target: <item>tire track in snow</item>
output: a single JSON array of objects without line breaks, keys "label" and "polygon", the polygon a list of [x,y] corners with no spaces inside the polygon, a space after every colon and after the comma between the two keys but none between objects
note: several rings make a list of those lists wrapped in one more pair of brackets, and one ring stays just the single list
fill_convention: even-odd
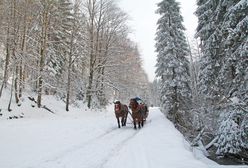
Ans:
[{"label": "tire track in snow", "polygon": [[[116,127],[109,129],[103,133],[99,135],[89,139],[83,143],[74,146],[57,154],[52,157],[45,159],[36,166],[32,166],[34,167],[45,168],[56,167],[52,165],[56,165],[59,167],[65,167],[71,168],[71,167],[75,168],[79,165],[77,163],[81,160],[86,160],[80,168],[90,168],[94,167],[99,168],[103,168],[110,158],[116,156],[124,145],[137,134],[140,130],[135,130],[134,131],[132,127],[123,127],[120,129]],[[71,165],[70,160],[75,160],[73,159],[79,157],[77,156],[83,157],[79,159],[74,161],[75,165]],[[147,121],[145,125],[146,125],[152,122],[150,121],[151,120]],[[67,163],[64,162],[64,160],[67,160]],[[102,144],[106,142],[109,142],[106,144]],[[76,156],[72,158],[71,157],[71,156]],[[71,158],[72,159],[67,159],[67,158]],[[108,148],[104,147],[107,146]],[[102,153],[100,152],[105,151]],[[98,148],[96,149],[93,148]],[[86,151],[84,152],[81,151]],[[89,153],[86,152],[88,151]],[[89,158],[87,159],[84,158]],[[93,158],[98,158],[96,159]]]},{"label": "tire track in snow", "polygon": [[[139,130],[135,131],[137,132],[134,132],[131,136],[127,137],[124,139],[117,145],[113,149],[109,154],[108,156],[103,159],[103,161],[98,165],[94,167],[96,168],[104,168],[106,164],[109,160],[110,159],[115,156],[119,155],[119,153],[121,150],[125,145],[126,144],[139,133]],[[118,146],[121,146],[119,149]]]},{"label": "tire track in snow", "polygon": [[[139,131],[143,131],[141,130],[145,128],[138,129],[140,128],[137,128],[137,130],[134,130],[134,133],[124,139],[115,147],[111,150],[112,151],[108,153],[110,154],[104,158],[101,163],[100,163],[93,168],[104,168],[105,166],[111,158],[115,157],[119,155],[119,153],[124,146],[139,133],[141,132]],[[152,123],[151,122],[151,120],[147,120],[144,125],[144,127],[148,124]],[[122,146],[120,147],[118,149],[118,146]],[[133,127],[132,128],[133,130]]]},{"label": "tire track in snow", "polygon": [[[59,153],[54,154],[54,155],[47,159],[43,159],[43,161],[41,161],[38,165],[38,167],[42,165],[43,163],[54,162],[57,160],[58,160],[63,157],[64,157],[77,150],[79,150],[85,146],[86,146],[91,143],[105,136],[106,136],[111,133],[116,132],[114,131],[118,130],[118,127],[113,128],[109,129],[102,133],[96,136],[90,138],[84,142],[77,145],[70,146],[70,148],[64,150],[59,152]],[[29,168],[33,168],[37,167],[37,165],[36,166],[32,166]]]},{"label": "tire track in snow", "polygon": [[[139,131],[136,131],[129,127],[124,127],[120,129],[118,128],[114,128],[110,129],[103,133],[93,138],[91,138],[82,144],[74,146],[71,148],[62,152],[61,152],[53,157],[52,157],[41,162],[36,166],[32,166],[34,167],[47,168],[59,166],[57,167],[66,167],[70,168],[71,167],[75,168],[78,167],[79,163],[78,162],[82,163],[83,166],[80,166],[80,168],[84,168],[84,167],[88,168],[97,167],[97,168],[101,167],[107,162],[109,157],[116,154],[120,150],[118,147],[123,145],[127,140],[135,136]],[[102,144],[105,143],[108,142],[107,144]]]},{"label": "tire track in snow", "polygon": [[[105,160],[99,165],[94,168],[102,168],[106,167],[108,162],[114,157],[118,157],[119,154],[123,147],[128,144],[131,139],[132,139],[144,129],[146,128],[141,128],[142,129],[136,128],[138,129],[134,131],[136,131],[132,136],[128,137],[124,140],[123,140],[121,144],[122,144],[121,148],[114,148],[116,149],[111,152],[109,156],[105,158]],[[144,127],[146,127],[146,125],[148,125],[153,121],[150,119],[146,121],[144,125]],[[140,148],[140,143],[139,145],[140,151],[142,151],[142,148]],[[144,162],[148,160],[144,159]],[[146,158],[146,156],[143,157]]]},{"label": "tire track in snow", "polygon": [[[118,134],[114,133],[113,136],[112,135],[109,135],[101,139],[95,143],[91,144],[92,146],[96,145],[102,145],[102,143],[107,142],[102,148],[101,151],[97,150],[93,150],[91,154],[88,155],[91,156],[87,158],[89,158],[85,164],[84,166],[80,167],[81,168],[103,168],[110,158],[116,155],[118,155],[118,153],[125,144],[126,143],[140,131],[138,131],[128,128],[123,129],[119,130]],[[88,148],[91,148],[89,145]],[[108,137],[111,136],[112,136],[112,137]]]}]

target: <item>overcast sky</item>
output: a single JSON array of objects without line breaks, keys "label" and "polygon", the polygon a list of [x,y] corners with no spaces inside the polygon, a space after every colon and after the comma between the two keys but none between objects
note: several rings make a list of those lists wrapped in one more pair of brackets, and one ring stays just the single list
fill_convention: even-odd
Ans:
[{"label": "overcast sky", "polygon": [[[145,70],[148,75],[149,80],[152,82],[155,77],[155,71],[156,57],[157,53],[155,53],[155,41],[154,41],[157,25],[156,25],[159,15],[155,14],[157,7],[157,3],[163,0],[119,0],[120,7],[129,15],[130,19],[128,24],[132,31],[132,34],[129,35],[131,39],[138,44],[139,48],[143,61],[143,66]],[[197,17],[193,14],[196,8],[195,1],[197,0],[177,0],[181,5],[181,13],[184,19],[184,25],[187,29],[186,34],[189,38],[193,37],[197,24]]]}]

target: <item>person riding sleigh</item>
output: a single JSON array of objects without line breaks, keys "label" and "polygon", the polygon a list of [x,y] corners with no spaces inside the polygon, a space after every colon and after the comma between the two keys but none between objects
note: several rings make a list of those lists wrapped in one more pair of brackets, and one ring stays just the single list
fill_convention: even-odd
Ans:
[{"label": "person riding sleigh", "polygon": [[133,99],[137,102],[139,110],[140,111],[142,111],[142,116],[143,114],[144,119],[146,119],[148,115],[148,108],[144,101],[139,97],[138,96]]},{"label": "person riding sleigh", "polygon": [[135,97],[134,99],[135,99],[141,109],[145,108],[146,111],[148,111],[148,109],[146,105],[143,100],[139,97]]}]

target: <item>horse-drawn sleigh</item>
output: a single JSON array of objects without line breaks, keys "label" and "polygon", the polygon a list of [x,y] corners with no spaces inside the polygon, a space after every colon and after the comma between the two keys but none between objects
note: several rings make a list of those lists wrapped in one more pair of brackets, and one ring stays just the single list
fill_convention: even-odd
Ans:
[{"label": "horse-drawn sleigh", "polygon": [[127,120],[128,114],[131,114],[132,119],[134,121],[132,121],[134,125],[134,129],[137,129],[137,125],[136,127],[137,124],[139,129],[140,128],[143,127],[144,123],[146,120],[148,116],[149,111],[147,105],[146,105],[143,103],[138,103],[137,99],[133,98],[134,99],[130,99],[129,106],[130,110],[131,108],[131,113],[129,111],[127,105],[123,104],[119,101],[116,101],[114,102],[115,106],[115,114],[117,121],[119,129],[120,127],[120,117],[121,119],[121,124],[122,126],[126,126],[126,122]]}]

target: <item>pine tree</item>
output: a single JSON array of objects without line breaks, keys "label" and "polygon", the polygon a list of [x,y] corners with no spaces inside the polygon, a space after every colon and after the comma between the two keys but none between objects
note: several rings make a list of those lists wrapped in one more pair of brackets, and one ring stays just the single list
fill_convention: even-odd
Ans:
[{"label": "pine tree", "polygon": [[225,57],[224,61],[225,63],[221,70],[221,80],[226,82],[222,82],[222,87],[225,91],[224,93],[226,97],[231,98],[236,96],[242,101],[247,103],[248,89],[247,80],[246,78],[247,74],[248,60],[247,56],[248,50],[247,44],[248,36],[248,15],[247,17],[248,11],[248,3],[244,1],[240,0],[233,0],[231,1],[224,1],[222,5],[227,9],[222,27],[223,40],[225,53]]},{"label": "pine tree", "polygon": [[56,3],[56,8],[54,12],[54,22],[53,22],[50,34],[50,39],[52,42],[50,46],[51,48],[50,52],[51,52],[50,56],[47,60],[48,65],[51,76],[51,77],[55,79],[50,79],[48,80],[53,81],[52,85],[56,83],[60,85],[55,86],[61,88],[65,86],[61,83],[61,78],[64,78],[64,76],[66,72],[66,67],[67,59],[69,51],[70,35],[72,24],[72,13],[71,15],[72,9],[72,3],[71,3],[67,0],[61,0]]},{"label": "pine tree", "polygon": [[151,106],[156,106],[156,107],[160,105],[160,95],[159,97],[160,93],[159,87],[160,85],[160,80],[156,79],[150,84],[151,89],[151,93],[150,97],[151,95],[150,102]]},{"label": "pine tree", "polygon": [[[71,79],[72,55],[72,51],[71,36],[74,36],[74,29],[73,31],[74,23],[72,13],[72,2],[71,4],[69,0],[61,0],[57,2],[56,18],[54,26],[54,40],[58,42],[54,44],[56,56],[55,57],[51,57],[51,62],[53,71],[56,78],[56,79],[55,83],[59,84],[59,86],[61,89],[60,93],[62,98],[65,98],[66,104],[66,111],[69,111],[70,92],[71,90]],[[61,82],[61,78],[63,79]]]},{"label": "pine tree", "polygon": [[[248,16],[247,18],[248,10],[248,3],[244,1],[240,0],[232,0],[230,1],[221,1],[220,6],[225,9],[221,10],[226,12],[224,14],[223,22],[220,29],[223,37],[222,44],[224,52],[223,66],[221,68],[219,75],[219,80],[223,82],[221,82],[221,88],[224,99],[223,103],[220,104],[221,109],[224,109],[223,113],[231,114],[233,120],[239,120],[236,123],[239,129],[238,133],[230,131],[228,135],[226,135],[225,139],[230,139],[230,136],[234,137],[239,136],[232,140],[235,145],[233,146],[232,150],[226,150],[231,144],[227,144],[219,143],[219,150],[224,154],[233,153],[237,153],[241,151],[246,148],[248,144],[247,139],[242,140],[245,134],[247,137],[247,132],[248,133],[243,123],[247,123],[248,110],[247,99],[248,95],[247,74],[248,60],[247,56],[248,52],[247,44],[248,36]],[[221,123],[220,128],[224,127]],[[221,118],[222,122],[226,120]]]},{"label": "pine tree", "polygon": [[240,116],[240,113],[238,117],[236,112],[231,113],[227,112],[226,116],[224,116],[221,122],[218,132],[218,137],[217,144],[218,144],[216,152],[217,155],[222,155],[230,153],[232,154],[236,154],[241,151],[242,145],[243,145],[242,138],[242,133],[238,122],[239,122],[237,118],[241,117]]},{"label": "pine tree", "polygon": [[203,54],[202,58],[200,58],[200,63],[199,84],[199,88],[201,93],[206,95],[206,98],[212,102],[216,102],[216,100],[220,99],[220,88],[217,82],[218,74],[222,63],[220,62],[222,61],[220,57],[223,53],[221,52],[220,43],[221,39],[218,27],[219,22],[217,16],[218,4],[219,0],[214,1],[212,0],[209,1],[205,0],[199,0],[197,3],[198,7],[195,13],[198,17],[198,21],[199,21],[197,29],[196,37],[200,37],[201,46]]},{"label": "pine tree", "polygon": [[160,19],[158,21],[158,26],[156,36],[156,50],[158,54],[157,56],[156,73],[157,77],[161,77],[161,102],[163,106],[162,109],[164,112],[168,114],[168,118],[172,119],[174,122],[178,123],[182,118],[179,117],[179,113],[188,109],[188,105],[190,106],[191,93],[189,77],[189,62],[186,57],[188,56],[188,48],[185,37],[184,32],[185,28],[182,24],[183,20],[182,16],[180,14],[180,8],[178,3],[174,0],[164,0],[158,4],[158,8],[157,13],[161,15]]},{"label": "pine tree", "polygon": [[248,5],[246,1],[240,0],[212,0],[208,1],[202,0],[198,0],[197,4],[198,6],[196,13],[198,17],[199,22],[196,36],[200,38],[203,55],[200,60],[199,87],[201,93],[206,95],[206,100],[208,110],[211,114],[211,126],[213,127],[215,123],[219,123],[212,129],[216,131],[218,126],[219,128],[217,132],[213,131],[218,137],[218,146],[217,153],[220,154],[237,153],[248,147],[247,146],[247,138],[242,142],[243,136],[248,134],[244,126],[247,121],[247,99],[248,95],[247,74],[248,61],[247,57],[248,17],[247,18]]},{"label": "pine tree", "polygon": [[82,94],[82,90],[83,86],[79,86],[79,83],[83,83],[82,69],[86,68],[81,64],[85,58],[85,40],[84,36],[86,36],[85,29],[85,18],[82,13],[80,13],[80,1],[74,1],[73,3],[69,0],[60,0],[56,5],[55,19],[54,19],[52,39],[53,43],[52,50],[54,53],[50,59],[49,66],[52,72],[53,76],[50,80],[56,85],[56,91],[59,96],[63,99],[65,99],[66,105],[66,111],[69,111],[69,104],[77,98],[78,93]]},{"label": "pine tree", "polygon": [[44,87],[44,83],[46,78],[44,72],[46,71],[47,67],[47,60],[51,54],[52,54],[48,44],[49,43],[49,39],[51,24],[52,24],[51,21],[53,17],[50,13],[54,12],[54,8],[56,3],[56,1],[48,0],[45,1],[40,1],[40,8],[41,8],[39,17],[40,17],[39,29],[40,37],[39,41],[40,41],[39,51],[39,55],[38,68],[39,68],[38,73],[38,81],[37,86],[38,84],[37,93],[38,93],[37,100],[37,104],[39,108],[41,107],[42,95],[43,95]]}]

